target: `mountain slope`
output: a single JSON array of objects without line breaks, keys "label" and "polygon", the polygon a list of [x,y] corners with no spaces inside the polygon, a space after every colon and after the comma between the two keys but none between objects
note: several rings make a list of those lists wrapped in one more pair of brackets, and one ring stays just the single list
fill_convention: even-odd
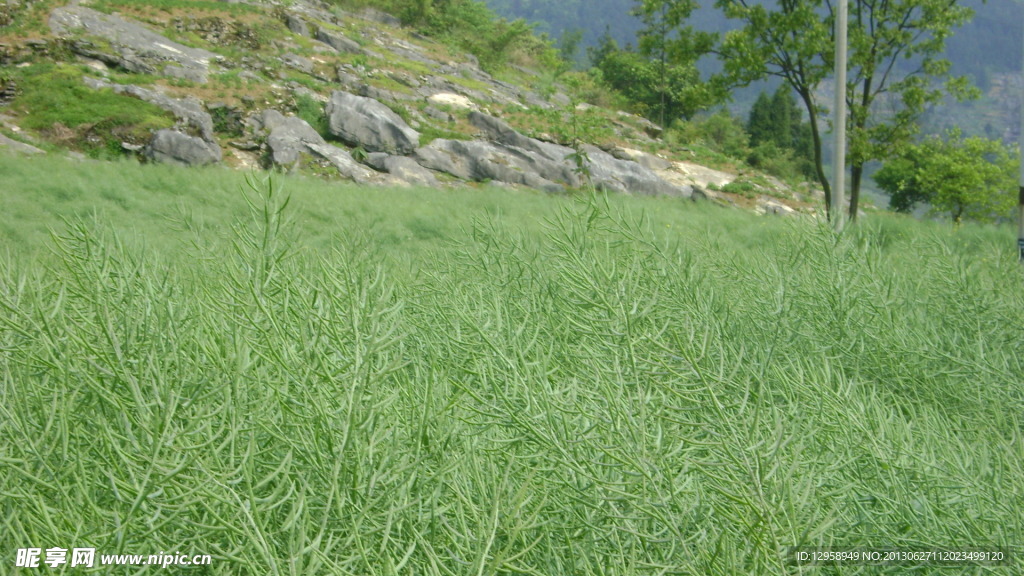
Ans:
[{"label": "mountain slope", "polygon": [[100,158],[134,154],[150,161],[302,170],[368,184],[429,186],[494,181],[555,191],[589,186],[636,194],[695,195],[777,212],[813,209],[813,197],[798,199],[782,184],[767,178],[747,176],[735,195],[726,187],[737,175],[692,164],[689,151],[659,140],[660,129],[640,117],[579,102],[585,94],[559,83],[555,74],[516,66],[502,67],[500,78],[485,71],[474,57],[399,25],[397,19],[373,10],[350,12],[318,2],[234,3],[175,0],[152,2],[98,0],[90,3],[47,2],[24,4],[5,29],[0,74],[4,97],[2,127],[7,136],[50,150],[69,148]]}]

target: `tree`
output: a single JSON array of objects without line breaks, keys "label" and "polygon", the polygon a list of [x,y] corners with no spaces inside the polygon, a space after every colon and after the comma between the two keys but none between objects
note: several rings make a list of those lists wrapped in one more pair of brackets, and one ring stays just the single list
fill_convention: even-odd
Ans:
[{"label": "tree", "polygon": [[[665,126],[674,118],[666,116],[667,110],[669,66],[674,70],[685,69],[690,77],[699,78],[696,66],[698,60],[711,51],[715,38],[713,34],[697,31],[690,26],[683,26],[698,6],[694,0],[639,0],[632,13],[643,21],[645,27],[638,33],[639,53],[657,63],[658,84],[657,91],[660,97],[658,116],[660,125]],[[719,97],[724,100],[724,93]]]},{"label": "tree", "polygon": [[804,119],[797,101],[793,96],[793,89],[787,84],[781,84],[770,97],[767,92],[760,92],[746,124],[746,130],[751,136],[752,156],[747,160],[754,166],[762,166],[766,160],[781,156],[788,156],[794,169],[805,176],[814,177],[813,153],[810,145],[811,139],[811,127]]},{"label": "tree", "polygon": [[891,195],[890,206],[896,211],[909,212],[919,203],[930,203],[936,212],[948,212],[953,221],[958,223],[964,218],[988,221],[1008,216],[1016,202],[1013,192],[1016,186],[1017,152],[998,141],[977,137],[963,139],[959,130],[953,130],[945,140],[937,136],[928,137],[921,142],[903,147],[898,155],[889,160],[873,177],[879,187]]},{"label": "tree", "polygon": [[620,49],[615,41],[606,35],[601,45],[588,52],[604,83],[622,94],[631,101],[636,111],[652,120],[657,121],[663,116],[668,123],[677,118],[688,118],[719,101],[719,96],[708,83],[702,82],[695,67],[679,66],[668,66],[662,69],[658,62],[630,49]]},{"label": "tree", "polygon": [[[935,84],[934,79],[946,79],[946,90],[959,97],[969,96],[965,79],[949,77],[949,64],[939,57],[952,30],[968,21],[973,13],[953,0],[850,0],[848,84],[845,88],[850,112],[848,119],[849,157],[851,168],[850,214],[855,220],[864,165],[870,160],[883,158],[910,142],[918,130],[916,121],[928,105],[943,98],[943,88]],[[727,17],[742,21],[745,27],[727,33],[718,50],[731,83],[744,84],[770,75],[784,79],[799,96],[810,118],[816,177],[825,192],[827,210],[832,217],[831,188],[823,167],[821,137],[818,118],[822,111],[813,97],[831,72],[834,63],[833,8],[830,0],[780,0],[770,9],[746,0],[715,0]]]}]

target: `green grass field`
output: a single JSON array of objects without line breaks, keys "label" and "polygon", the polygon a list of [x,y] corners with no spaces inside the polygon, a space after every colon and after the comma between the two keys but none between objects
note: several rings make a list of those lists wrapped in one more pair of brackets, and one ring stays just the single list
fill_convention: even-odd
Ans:
[{"label": "green grass field", "polygon": [[786,551],[796,545],[914,549],[1019,547],[1024,540],[1024,281],[1009,228],[943,225],[878,215],[838,239],[819,222],[766,218],[676,199],[557,197],[504,189],[378,190],[287,177],[249,189],[235,172],[0,156],[0,243],[0,510],[0,562],[13,573],[79,573],[70,568],[14,569],[18,548],[94,547],[98,554],[211,554],[212,565],[192,568],[96,567],[94,573],[551,575],[760,574],[1021,574],[1021,558],[1009,566],[791,566]]}]

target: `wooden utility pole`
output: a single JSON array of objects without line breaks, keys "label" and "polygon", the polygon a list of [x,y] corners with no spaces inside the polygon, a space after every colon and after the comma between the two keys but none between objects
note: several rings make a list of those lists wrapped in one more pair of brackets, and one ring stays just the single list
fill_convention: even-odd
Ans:
[{"label": "wooden utility pole", "polygon": [[836,231],[842,232],[844,224],[844,206],[846,139],[846,89],[847,55],[847,24],[848,0],[839,0],[835,25],[835,73],[834,148],[832,197],[831,205],[833,224]]}]

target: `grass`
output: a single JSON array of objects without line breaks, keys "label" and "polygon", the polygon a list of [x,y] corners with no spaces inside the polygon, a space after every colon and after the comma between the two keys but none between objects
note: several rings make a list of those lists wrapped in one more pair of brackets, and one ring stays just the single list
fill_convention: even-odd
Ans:
[{"label": "grass", "polygon": [[[810,220],[786,221],[665,199],[548,197],[505,190],[405,191],[340,188],[306,179],[239,192],[240,176],[221,170],[186,172],[155,166],[58,163],[0,157],[5,210],[18,225],[10,256],[0,261],[0,493],[8,564],[20,546],[93,546],[105,553],[213,554],[214,563],[197,574],[788,574],[787,546],[1020,546],[1024,459],[1021,442],[1023,290],[1010,230],[998,227],[953,229],[901,218],[874,218],[840,239]],[[911,567],[821,567],[800,574],[904,574]],[[45,253],[31,229],[57,226]],[[914,574],[945,574],[948,570],[923,565]]]},{"label": "grass", "polygon": [[16,81],[20,91],[11,108],[20,115],[19,126],[48,136],[50,140],[68,144],[74,143],[93,155],[119,155],[121,141],[142,143],[148,140],[152,131],[173,126],[174,121],[170,114],[152,104],[125,95],[115,94],[111,89],[93,90],[81,81],[84,74],[81,67],[47,62],[38,62],[24,68],[0,69],[0,73],[9,75]]}]

